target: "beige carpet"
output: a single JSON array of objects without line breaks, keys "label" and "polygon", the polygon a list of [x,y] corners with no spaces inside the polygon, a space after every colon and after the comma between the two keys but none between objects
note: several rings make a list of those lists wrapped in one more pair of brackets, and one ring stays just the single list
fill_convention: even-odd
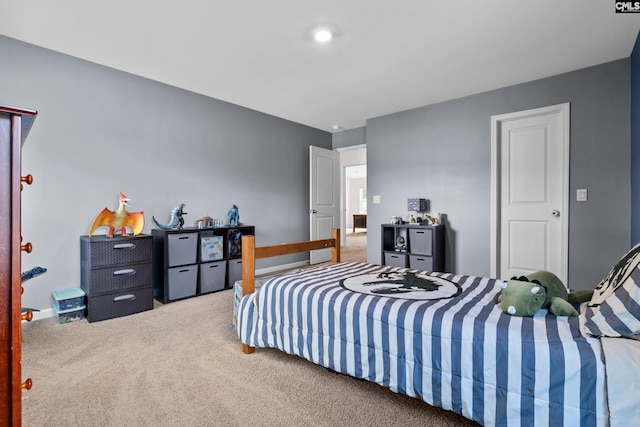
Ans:
[{"label": "beige carpet", "polygon": [[341,248],[341,261],[366,262],[367,233],[366,232],[346,233],[346,246]]},{"label": "beige carpet", "polygon": [[345,376],[315,365],[303,359],[271,349],[257,349],[254,354],[244,355],[231,324],[233,300],[232,291],[228,290],[164,305],[159,304],[153,310],[125,317],[90,324],[85,320],[61,325],[53,318],[23,324],[23,378],[33,378],[33,389],[23,392],[23,426],[248,426],[451,426],[476,424],[458,415],[430,407],[420,400],[397,394],[375,384]]}]

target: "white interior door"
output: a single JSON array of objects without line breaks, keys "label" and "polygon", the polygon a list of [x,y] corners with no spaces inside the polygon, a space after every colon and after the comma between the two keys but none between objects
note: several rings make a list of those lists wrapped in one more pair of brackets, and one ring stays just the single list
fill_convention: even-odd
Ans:
[{"label": "white interior door", "polygon": [[492,276],[504,279],[514,276],[527,275],[535,271],[544,270],[551,271],[567,284],[568,260],[569,109],[569,104],[548,107],[492,117],[492,267]]},{"label": "white interior door", "polygon": [[[331,238],[331,230],[339,225],[340,215],[340,161],[338,152],[310,145],[310,205],[309,209],[310,221],[310,240]],[[326,262],[331,260],[331,249],[310,251],[310,264]]]}]

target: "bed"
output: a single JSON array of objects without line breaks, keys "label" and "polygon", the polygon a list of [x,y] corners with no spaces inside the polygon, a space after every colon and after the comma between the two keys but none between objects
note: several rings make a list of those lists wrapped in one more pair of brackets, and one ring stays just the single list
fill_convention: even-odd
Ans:
[{"label": "bed", "polygon": [[[640,400],[635,389],[640,371],[640,342],[601,331],[612,325],[600,319],[618,303],[609,300],[621,286],[603,281],[595,292],[603,300],[594,305],[584,304],[579,317],[553,316],[542,310],[532,317],[517,317],[504,314],[496,305],[501,288],[497,279],[412,270],[364,263],[339,262],[339,233],[334,229],[332,239],[255,248],[254,236],[243,236],[243,294],[238,313],[238,335],[247,354],[257,347],[272,347],[344,374],[375,382],[396,392],[422,399],[428,404],[456,412],[483,425],[496,426],[591,426],[626,425],[639,414]],[[332,250],[332,264],[280,274],[266,281],[258,292],[254,292],[255,259],[328,247]]]}]

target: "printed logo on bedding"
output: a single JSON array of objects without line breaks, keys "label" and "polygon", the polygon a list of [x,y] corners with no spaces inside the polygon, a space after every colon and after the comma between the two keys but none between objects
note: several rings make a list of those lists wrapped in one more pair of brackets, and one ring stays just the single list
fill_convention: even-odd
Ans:
[{"label": "printed logo on bedding", "polygon": [[640,12],[640,1],[615,1],[615,13],[636,13]]},{"label": "printed logo on bedding", "polygon": [[435,300],[452,298],[457,296],[461,293],[461,289],[459,285],[451,281],[419,272],[405,271],[391,271],[393,272],[370,273],[351,277],[344,279],[340,282],[341,286],[351,291],[370,295],[374,295],[401,299],[422,300]]}]

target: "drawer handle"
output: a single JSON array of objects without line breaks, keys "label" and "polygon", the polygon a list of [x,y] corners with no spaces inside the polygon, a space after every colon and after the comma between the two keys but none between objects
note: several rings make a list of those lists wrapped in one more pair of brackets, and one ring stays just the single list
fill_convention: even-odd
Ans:
[{"label": "drawer handle", "polygon": [[180,273],[188,272],[191,270],[187,269],[183,269],[178,271]]},{"label": "drawer handle", "polygon": [[20,247],[21,251],[28,252],[26,253],[31,253],[32,251],[32,244],[29,242],[24,245],[21,245]]},{"label": "drawer handle", "polygon": [[28,310],[28,311],[21,314],[21,320],[31,322],[33,318],[33,314],[32,310]]},{"label": "drawer handle", "polygon": [[120,275],[134,275],[136,274],[136,270],[134,269],[125,269],[121,270],[118,270],[113,272],[114,277],[115,276]]},{"label": "drawer handle", "polygon": [[426,232],[422,231],[416,231],[416,234],[423,234]]},{"label": "drawer handle", "polygon": [[26,381],[21,384],[21,389],[31,390],[33,383],[31,378],[28,378]]},{"label": "drawer handle", "polygon": [[217,264],[213,264],[215,265],[210,265],[209,268],[216,268],[220,266]]},{"label": "drawer handle", "polygon": [[416,258],[417,261],[426,261],[426,259],[422,258]]},{"label": "drawer handle", "polygon": [[178,237],[179,240],[188,239],[191,237],[189,236],[182,236]]},{"label": "drawer handle", "polygon": [[399,258],[399,257],[395,255],[391,255],[390,257],[393,258],[397,258],[395,259]]},{"label": "drawer handle", "polygon": [[113,247],[113,249],[133,249],[135,248],[135,244],[131,243],[124,243],[120,244],[115,244]]},{"label": "drawer handle", "polygon": [[131,300],[132,301],[136,299],[136,296],[133,294],[128,294],[126,295],[118,296],[113,299],[114,302],[125,301]]}]

